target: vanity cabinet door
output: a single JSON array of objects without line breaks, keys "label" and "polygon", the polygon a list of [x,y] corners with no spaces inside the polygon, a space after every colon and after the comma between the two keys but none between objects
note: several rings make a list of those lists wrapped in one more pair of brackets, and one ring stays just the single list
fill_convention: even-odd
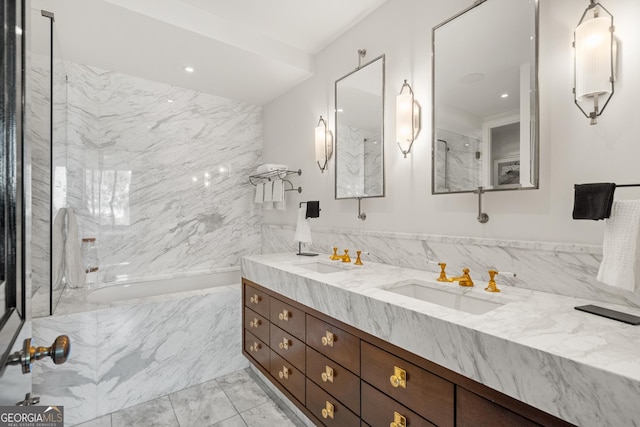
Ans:
[{"label": "vanity cabinet door", "polygon": [[255,336],[248,331],[245,330],[244,348],[247,353],[260,365],[267,370],[269,369],[270,357],[270,351],[268,345],[267,345]]},{"label": "vanity cabinet door", "polygon": [[414,412],[400,404],[363,381],[362,384],[362,419],[372,427],[389,427],[391,423],[395,421],[394,414],[397,413],[405,418],[407,427],[435,427],[435,425],[424,419]]},{"label": "vanity cabinet door", "polygon": [[539,425],[503,407],[498,405],[463,388],[458,386],[457,389],[457,403],[456,408],[457,426],[465,427],[509,427],[513,426],[526,427],[533,427]]},{"label": "vanity cabinet door", "polygon": [[360,415],[360,378],[349,371],[340,365],[307,346],[306,357],[307,365],[306,376],[345,405],[356,414]]},{"label": "vanity cabinet door", "polygon": [[290,363],[271,350],[270,365],[270,369],[269,371],[272,377],[288,390],[298,401],[304,405],[305,399],[305,376]]},{"label": "vanity cabinet door", "polygon": [[305,314],[304,312],[285,303],[275,298],[272,297],[270,307],[270,314],[269,318],[272,324],[276,325],[282,329],[289,332],[301,341],[305,342]]},{"label": "vanity cabinet door", "polygon": [[269,321],[255,312],[247,308],[246,307],[244,315],[244,328],[251,332],[254,335],[264,342],[269,342]]},{"label": "vanity cabinet door", "polygon": [[348,427],[357,427],[361,424],[359,417],[353,413],[332,396],[307,378],[306,401],[306,406],[318,419],[322,421],[325,426]]},{"label": "vanity cabinet door", "polygon": [[307,337],[306,344],[345,367],[358,376],[360,372],[360,339],[332,325],[307,314]]},{"label": "vanity cabinet door", "polygon": [[269,318],[269,309],[270,297],[265,293],[245,283],[244,288],[244,303],[246,307],[248,307],[265,318]]},{"label": "vanity cabinet door", "polygon": [[[454,426],[454,385],[450,382],[362,340],[362,379],[373,385],[386,394],[439,426]],[[404,383],[400,383],[396,372],[399,367],[405,373]]]},{"label": "vanity cabinet door", "polygon": [[305,371],[305,344],[288,332],[284,331],[271,323],[270,332],[270,348],[292,364],[299,370],[304,373]]}]

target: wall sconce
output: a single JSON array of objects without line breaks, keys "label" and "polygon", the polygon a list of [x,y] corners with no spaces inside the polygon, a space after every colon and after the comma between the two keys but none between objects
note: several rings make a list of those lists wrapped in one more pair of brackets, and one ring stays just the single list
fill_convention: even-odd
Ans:
[{"label": "wall sconce", "polygon": [[[418,104],[415,100],[413,91],[411,87],[405,79],[398,96],[396,100],[396,137],[398,145],[405,159],[411,150],[413,143],[417,136],[420,130],[420,108]],[[406,149],[402,147],[408,145]]]},{"label": "wall sconce", "polygon": [[[617,43],[614,37],[615,28],[613,24],[613,17],[600,3],[590,0],[590,4],[584,12],[574,32],[574,102],[587,118],[591,119],[590,125],[597,125],[597,117],[601,115],[611,98],[614,92],[615,68],[617,52]],[[591,99],[593,104],[593,111],[587,113],[583,107]],[[601,97],[605,99],[601,103]]]},{"label": "wall sconce", "polygon": [[321,115],[315,130],[315,155],[316,161],[322,173],[327,169],[328,162],[332,155],[333,149],[332,134],[327,128],[326,122]]}]

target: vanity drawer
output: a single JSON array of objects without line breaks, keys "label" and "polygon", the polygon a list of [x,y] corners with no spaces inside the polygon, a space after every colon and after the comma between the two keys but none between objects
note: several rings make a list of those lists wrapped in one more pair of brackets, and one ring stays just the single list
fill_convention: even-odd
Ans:
[{"label": "vanity drawer", "polygon": [[282,385],[298,400],[304,405],[305,399],[305,376],[290,363],[271,350],[270,367],[270,374]]},{"label": "vanity drawer", "polygon": [[360,378],[340,365],[307,346],[306,357],[306,375],[323,389],[329,393],[345,405],[356,414],[360,413]]},{"label": "vanity drawer", "polygon": [[296,337],[304,342],[305,338],[305,314],[304,312],[272,297],[270,307],[270,314],[269,318],[272,323],[284,330],[288,331]]},{"label": "vanity drawer", "polygon": [[305,344],[288,332],[284,331],[271,323],[270,330],[270,348],[292,364],[299,370],[304,373],[305,371]]},{"label": "vanity drawer", "polygon": [[463,388],[458,386],[457,389],[457,405],[456,403],[457,426],[466,427],[507,427],[512,426],[533,427],[539,425],[503,407],[498,405]]},{"label": "vanity drawer", "polygon": [[[380,390],[425,418],[440,426],[454,426],[454,384],[362,340],[362,379],[373,385]],[[402,369],[406,374],[406,380],[404,386],[396,383],[397,387],[392,384],[392,376],[396,376],[396,368]]]},{"label": "vanity drawer", "polygon": [[306,389],[306,408],[310,411],[326,426],[347,427],[358,427],[360,424],[360,418],[352,412],[324,390],[307,378]]},{"label": "vanity drawer", "polygon": [[245,306],[250,308],[257,313],[266,318],[270,317],[269,316],[269,309],[270,297],[265,293],[245,283],[244,291],[244,302]]},{"label": "vanity drawer", "polygon": [[263,342],[248,331],[245,330],[244,348],[247,353],[260,365],[264,368],[268,370],[269,369],[270,353],[269,347]]},{"label": "vanity drawer", "polygon": [[334,326],[307,314],[307,340],[307,344],[316,350],[345,367],[357,375],[360,373],[360,339]]},{"label": "vanity drawer", "polygon": [[244,315],[244,328],[251,332],[254,335],[264,342],[269,342],[269,321],[265,318],[253,311],[246,307]]},{"label": "vanity drawer", "polygon": [[434,427],[436,426],[412,411],[401,405],[389,397],[363,381],[362,384],[362,419],[372,427],[389,427],[394,420],[394,412],[406,418],[406,427]]}]

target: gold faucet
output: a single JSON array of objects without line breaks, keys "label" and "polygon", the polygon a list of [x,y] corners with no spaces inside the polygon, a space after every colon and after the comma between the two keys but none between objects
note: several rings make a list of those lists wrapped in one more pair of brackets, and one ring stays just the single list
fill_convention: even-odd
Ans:
[{"label": "gold faucet", "polygon": [[461,276],[449,278],[453,281],[458,281],[460,286],[470,287],[474,286],[474,284],[469,274],[470,270],[466,267],[462,269],[463,275]]},{"label": "gold faucet", "polygon": [[333,255],[330,256],[330,260],[340,260],[342,259],[341,256],[337,255],[337,251],[338,249],[337,247],[333,247]]},{"label": "gold faucet", "polygon": [[348,253],[349,251],[348,249],[344,249],[344,255],[340,256],[340,259],[345,263],[350,263],[351,261],[351,259]]},{"label": "gold faucet", "polygon": [[445,269],[447,264],[442,262],[437,264],[440,266],[441,270],[439,277],[438,276],[437,281],[442,282],[452,282],[453,280],[447,277],[446,274]]},{"label": "gold faucet", "polygon": [[500,292],[500,289],[497,288],[496,283],[494,278],[498,273],[498,271],[494,270],[489,270],[488,273],[490,277],[490,279],[488,283],[488,285],[484,290],[488,292]]}]

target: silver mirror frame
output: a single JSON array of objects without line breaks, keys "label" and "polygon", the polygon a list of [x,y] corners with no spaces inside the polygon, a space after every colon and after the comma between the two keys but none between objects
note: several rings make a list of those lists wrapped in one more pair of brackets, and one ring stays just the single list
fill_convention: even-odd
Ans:
[{"label": "silver mirror frame", "polygon": [[[386,186],[384,146],[385,113],[386,67],[386,58],[384,53],[368,62],[359,66],[354,70],[335,81],[334,86],[334,120],[335,125],[334,136],[334,172],[335,181],[334,196],[335,200],[363,199],[370,198],[381,198],[385,197],[386,190]],[[379,60],[382,60],[382,100],[381,135],[382,169],[382,194],[374,196],[338,197],[338,162],[339,154],[338,109],[338,83]]]},{"label": "silver mirror frame", "polygon": [[[535,57],[533,98],[535,106],[534,106],[530,124],[531,130],[531,139],[534,146],[532,153],[532,159],[536,166],[531,169],[531,187],[508,188],[488,188],[481,190],[484,192],[489,192],[523,190],[535,190],[539,189],[539,173],[540,145],[539,120],[540,116],[539,111],[540,107],[539,96],[539,0],[531,0],[534,4],[535,47],[534,57]],[[432,146],[431,165],[432,169],[431,176],[431,195],[439,195],[469,193],[478,193],[478,188],[468,190],[460,191],[436,192],[436,173],[435,162],[437,139],[436,133],[435,76],[435,31],[439,28],[452,21],[469,11],[490,0],[477,0],[474,4],[434,27],[431,34],[432,38],[432,49],[431,54],[432,64],[431,85],[432,91],[431,95],[432,117]]]}]

